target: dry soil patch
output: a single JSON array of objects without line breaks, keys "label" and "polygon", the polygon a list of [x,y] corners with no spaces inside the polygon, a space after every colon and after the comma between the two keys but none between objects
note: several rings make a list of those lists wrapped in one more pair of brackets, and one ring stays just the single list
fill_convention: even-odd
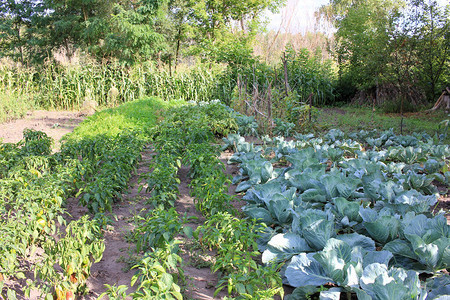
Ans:
[{"label": "dry soil patch", "polygon": [[85,118],[79,112],[67,111],[51,111],[37,110],[32,112],[29,112],[25,118],[11,121],[6,123],[0,124],[0,139],[5,143],[16,143],[23,139],[23,133],[24,129],[32,129],[45,132],[49,136],[55,140],[55,148],[59,150],[59,141],[64,135],[73,131],[73,129]]}]

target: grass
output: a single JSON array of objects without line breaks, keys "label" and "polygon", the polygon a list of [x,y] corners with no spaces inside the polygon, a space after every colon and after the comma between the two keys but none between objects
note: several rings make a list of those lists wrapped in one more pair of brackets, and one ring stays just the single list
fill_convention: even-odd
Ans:
[{"label": "grass", "polygon": [[[320,127],[327,130],[333,128],[337,128],[345,132],[352,132],[362,130],[387,130],[393,127],[395,134],[400,134],[400,126],[401,118],[400,114],[387,114],[377,110],[373,113],[372,108],[362,107],[347,106],[338,108],[325,108],[320,110],[320,114],[318,119]],[[439,123],[444,120],[450,118],[445,112],[441,111],[428,113],[423,111],[414,113],[406,113],[403,120],[403,134],[408,134],[425,132],[433,136],[438,131]]]},{"label": "grass", "polygon": [[26,115],[27,111],[32,110],[36,107],[33,99],[28,97],[24,95],[18,95],[15,93],[0,93],[0,123],[10,121],[16,119],[22,118]]},{"label": "grass", "polygon": [[114,136],[126,130],[143,130],[154,126],[157,122],[163,111],[171,107],[183,105],[184,101],[164,101],[159,98],[151,97],[126,103],[115,108],[106,109],[96,113],[85,120],[71,133],[65,136],[64,139],[78,140],[85,137],[90,137],[98,135]]}]

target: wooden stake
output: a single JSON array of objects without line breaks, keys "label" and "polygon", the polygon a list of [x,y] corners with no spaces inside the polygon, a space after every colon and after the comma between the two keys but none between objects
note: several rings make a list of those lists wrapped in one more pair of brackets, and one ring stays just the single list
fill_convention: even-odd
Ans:
[{"label": "wooden stake", "polygon": [[289,96],[290,90],[288,79],[287,66],[286,54],[284,51],[282,60],[284,68],[284,79],[286,96]]},{"label": "wooden stake", "polygon": [[271,82],[269,82],[268,87],[268,118],[271,123],[271,127],[275,126],[272,118],[272,101]]},{"label": "wooden stake", "polygon": [[403,120],[404,118],[403,113],[404,97],[405,96],[402,96],[401,101],[401,115],[400,130],[401,135],[403,135]]}]

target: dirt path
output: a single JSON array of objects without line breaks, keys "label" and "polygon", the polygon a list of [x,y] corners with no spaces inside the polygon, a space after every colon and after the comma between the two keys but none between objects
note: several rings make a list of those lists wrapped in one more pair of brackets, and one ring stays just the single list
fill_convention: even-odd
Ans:
[{"label": "dirt path", "polygon": [[[227,151],[221,153],[220,157],[219,158],[222,163],[224,163],[225,167],[225,173],[231,176],[231,178],[237,175],[239,175],[239,166],[236,164],[229,164],[227,163],[233,154],[233,152],[231,152],[227,150]],[[246,201],[242,200],[240,200],[232,203],[233,207],[239,211],[242,211],[242,206],[246,205]],[[243,196],[237,195],[236,195],[235,191],[237,186],[238,185],[230,185],[228,192],[228,194],[238,197],[236,198],[239,199]]]},{"label": "dirt path", "polygon": [[[216,299],[221,299],[228,294],[222,291],[214,298],[215,287],[218,281],[217,275],[212,273],[210,268],[214,257],[214,252],[206,252],[200,249],[196,242],[184,237],[178,237],[182,242],[180,249],[182,250],[181,255],[183,261],[182,265],[186,278],[186,292],[185,290],[186,299],[199,299],[203,300]],[[178,199],[175,204],[175,208],[180,217],[185,215],[191,220],[184,226],[190,226],[194,231],[200,225],[205,222],[205,218],[195,208],[194,200],[189,194],[190,190],[188,186],[189,182],[188,173],[189,169],[183,165],[177,174],[181,182],[179,186],[179,190],[180,194]]]},{"label": "dirt path", "polygon": [[128,286],[127,293],[135,292],[137,284],[133,287],[130,286],[131,280],[136,271],[128,269],[133,265],[129,253],[135,253],[135,248],[134,244],[127,242],[126,235],[134,228],[133,217],[143,209],[150,207],[145,204],[145,200],[151,196],[144,191],[139,192],[139,176],[149,171],[149,165],[154,153],[149,149],[145,149],[142,154],[142,158],[135,173],[132,177],[129,184],[130,188],[123,196],[123,200],[113,205],[112,216],[115,220],[104,234],[105,249],[102,260],[98,263],[93,265],[91,269],[91,275],[87,283],[90,293],[85,299],[96,299],[102,293],[106,291],[105,284],[114,285],[124,285]]},{"label": "dirt path", "polygon": [[[198,246],[196,242],[183,237],[179,237],[182,242],[181,246],[183,262],[183,267],[187,281],[185,295],[187,299],[199,299],[203,300],[216,299],[221,299],[228,295],[225,289],[221,291],[214,298],[215,287],[218,281],[218,275],[211,272],[211,268],[214,258],[215,252],[201,250]],[[189,168],[183,165],[177,174],[181,182],[179,186],[179,190],[180,194],[178,199],[175,204],[175,208],[180,216],[186,215],[191,220],[184,226],[190,226],[194,231],[200,225],[205,222],[205,218],[196,210],[194,200],[189,193],[190,190],[188,186],[190,180],[188,176]],[[232,176],[236,175],[239,168],[235,165],[228,165],[227,162],[233,153],[227,152],[221,153],[220,160],[226,165],[226,173]],[[239,210],[245,203],[244,201],[236,201],[233,206]],[[229,193],[233,195],[235,190],[236,186],[232,185],[229,189]]]},{"label": "dirt path", "polygon": [[84,116],[81,116],[79,112],[63,111],[48,111],[38,110],[26,114],[28,115],[25,118],[11,121],[6,123],[0,124],[0,139],[5,143],[18,143],[23,137],[23,130],[27,128],[45,132],[49,136],[54,139],[55,143],[54,148],[58,150],[60,146],[59,141],[66,134],[72,132],[75,127],[84,120]]}]

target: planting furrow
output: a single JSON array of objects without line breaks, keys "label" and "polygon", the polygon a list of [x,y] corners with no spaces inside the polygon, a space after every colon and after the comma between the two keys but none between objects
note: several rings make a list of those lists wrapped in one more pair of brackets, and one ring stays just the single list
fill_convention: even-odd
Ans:
[{"label": "planting furrow", "polygon": [[[182,267],[186,278],[185,289],[184,293],[187,299],[214,299],[214,288],[218,282],[217,274],[212,273],[211,268],[215,253],[211,251],[205,251],[199,246],[197,241],[192,238],[192,236],[181,235],[177,237],[182,243],[180,244],[181,252],[181,256],[183,259]],[[180,193],[175,205],[176,210],[180,216],[185,216],[186,220],[185,227],[191,227],[193,232],[202,224],[204,223],[205,219],[199,211],[195,208],[194,199],[190,194],[189,184],[190,180],[188,176],[189,167],[183,166],[179,169],[178,175],[180,179],[179,191]],[[221,298],[227,294],[223,292],[216,296],[216,298]]]},{"label": "planting furrow", "polygon": [[[132,287],[130,284],[134,271],[129,269],[135,264],[135,246],[129,238],[130,234],[136,226],[134,218],[141,210],[149,208],[149,204],[145,204],[145,199],[150,195],[140,191],[139,177],[147,171],[152,159],[154,153],[151,149],[147,148],[141,153],[142,158],[129,182],[130,187],[123,197],[121,201],[112,205],[112,209],[110,221],[104,232],[105,249],[102,260],[92,266],[92,275],[87,284],[90,291],[92,299],[97,299],[100,294],[107,291],[106,285],[114,286],[118,286],[122,285],[127,287],[127,293],[132,293],[136,291],[136,286]],[[90,298],[85,296],[86,300]]]}]

